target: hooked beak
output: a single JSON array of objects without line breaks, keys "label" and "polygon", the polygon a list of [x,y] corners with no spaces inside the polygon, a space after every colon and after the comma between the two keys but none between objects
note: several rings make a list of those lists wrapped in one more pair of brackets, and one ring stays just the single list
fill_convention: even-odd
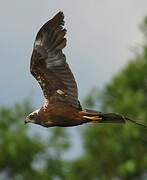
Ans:
[{"label": "hooked beak", "polygon": [[29,119],[27,116],[24,122],[26,124],[31,121]]},{"label": "hooked beak", "polygon": [[27,116],[24,122],[25,124],[30,123],[35,123],[35,120],[31,119],[30,120],[28,116]]}]

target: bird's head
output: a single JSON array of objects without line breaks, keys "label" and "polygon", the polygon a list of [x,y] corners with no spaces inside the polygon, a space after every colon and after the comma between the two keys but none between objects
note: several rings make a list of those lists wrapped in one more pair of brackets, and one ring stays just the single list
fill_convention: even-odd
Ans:
[{"label": "bird's head", "polygon": [[26,117],[25,122],[26,123],[37,123],[37,120],[39,109],[31,113]]}]

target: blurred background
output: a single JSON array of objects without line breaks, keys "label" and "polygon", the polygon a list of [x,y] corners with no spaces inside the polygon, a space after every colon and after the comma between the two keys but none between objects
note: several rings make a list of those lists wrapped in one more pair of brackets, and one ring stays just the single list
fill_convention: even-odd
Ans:
[{"label": "blurred background", "polygon": [[63,11],[65,15],[65,26],[67,30],[67,38],[68,42],[64,52],[77,81],[79,89],[79,97],[84,107],[87,107],[101,111],[122,113],[131,117],[141,122],[147,123],[147,15],[147,1],[129,0],[102,0],[104,1],[96,0],[78,0],[70,1],[64,0],[44,1],[38,0],[22,1],[16,0],[10,1],[6,0],[4,1],[0,0],[0,53],[1,57],[0,64],[0,170],[0,179],[3,180],[34,180],[80,180],[85,179],[89,180],[132,179],[147,180],[147,130],[136,126],[130,123],[123,125],[112,125],[104,124],[98,125],[94,124],[68,128],[44,128],[33,124],[25,126],[24,123],[25,116],[33,110],[41,106],[43,97],[41,90],[35,79],[31,75],[29,71],[30,58],[35,37],[38,30],[47,20],[51,18],[59,11]]}]

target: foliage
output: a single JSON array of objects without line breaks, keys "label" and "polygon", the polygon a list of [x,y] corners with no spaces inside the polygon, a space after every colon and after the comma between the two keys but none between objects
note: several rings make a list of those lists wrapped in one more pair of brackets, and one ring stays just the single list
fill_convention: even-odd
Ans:
[{"label": "foliage", "polygon": [[68,133],[62,129],[55,128],[50,130],[50,133],[45,135],[45,137],[41,137],[41,132],[34,135],[31,133],[31,128],[27,125],[24,124],[24,120],[27,114],[31,112],[32,108],[29,102],[25,100],[25,102],[21,104],[17,104],[13,107],[1,107],[0,110],[0,179],[7,179],[22,180],[28,179],[35,180],[39,179],[45,180],[54,179],[60,176],[60,179],[64,179],[63,169],[62,166],[63,162],[62,157],[63,152],[69,148]]},{"label": "foliage", "polygon": [[[32,107],[28,101],[21,104],[17,104],[13,107],[0,107],[0,179],[3,180],[59,180],[102,180],[121,179],[130,180],[147,179],[147,130],[130,123],[123,125],[93,124],[83,128],[81,132],[83,141],[83,152],[80,158],[72,160],[64,160],[64,154],[71,146],[68,132],[63,128],[51,128],[44,134],[44,127],[41,132],[33,134],[30,127],[24,125],[24,118],[32,111]],[[100,106],[102,111],[121,113],[127,115],[136,120],[147,123],[147,50],[147,44],[144,43],[139,53],[135,54],[130,63],[108,83],[101,92],[94,88],[85,100],[85,104],[89,107],[98,109]],[[144,33],[146,41],[147,35],[147,19],[146,17],[144,23],[141,27]]]},{"label": "foliage", "polygon": [[[72,167],[72,171],[76,174],[73,179],[83,179],[85,178],[90,180],[93,179],[112,179],[116,178],[123,179],[146,179],[147,169],[147,130],[130,123],[125,124],[127,125],[116,125],[100,124],[99,126],[93,125],[84,130],[83,134],[84,142],[84,152],[82,157],[76,161],[77,165]],[[126,67],[120,72],[104,87],[103,91],[99,92],[99,97],[93,93],[87,98],[86,102],[90,101],[89,105],[92,105],[92,107],[100,101],[101,103],[101,110],[108,112],[114,112],[121,113],[141,122],[147,123],[147,57],[147,48],[146,44],[144,44],[141,51],[135,55]],[[145,19],[144,29],[145,33],[147,30],[147,25]],[[80,173],[77,174],[78,169],[80,169]]]}]

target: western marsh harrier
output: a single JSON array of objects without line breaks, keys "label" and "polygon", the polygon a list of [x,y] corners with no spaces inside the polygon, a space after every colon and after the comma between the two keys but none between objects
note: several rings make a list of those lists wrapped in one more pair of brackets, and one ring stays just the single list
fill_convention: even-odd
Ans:
[{"label": "western marsh harrier", "polygon": [[27,123],[29,122],[41,125],[45,127],[50,127],[59,126],[63,127],[74,126],[80,125],[84,123],[124,123],[128,120],[132,121],[136,123],[137,122],[119,114],[111,113],[104,113],[96,111],[85,109],[83,110],[78,99],[78,94],[77,85],[74,77],[71,71],[69,66],[66,61],[66,58],[62,51],[66,44],[66,37],[65,39],[66,30],[67,29],[63,28],[64,22],[64,14],[61,12],[59,12],[50,20],[42,26],[37,35],[35,41],[32,54],[30,68],[31,73],[39,83],[42,89],[44,96],[44,102],[43,106],[39,109],[33,112],[26,118],[25,122]]}]

